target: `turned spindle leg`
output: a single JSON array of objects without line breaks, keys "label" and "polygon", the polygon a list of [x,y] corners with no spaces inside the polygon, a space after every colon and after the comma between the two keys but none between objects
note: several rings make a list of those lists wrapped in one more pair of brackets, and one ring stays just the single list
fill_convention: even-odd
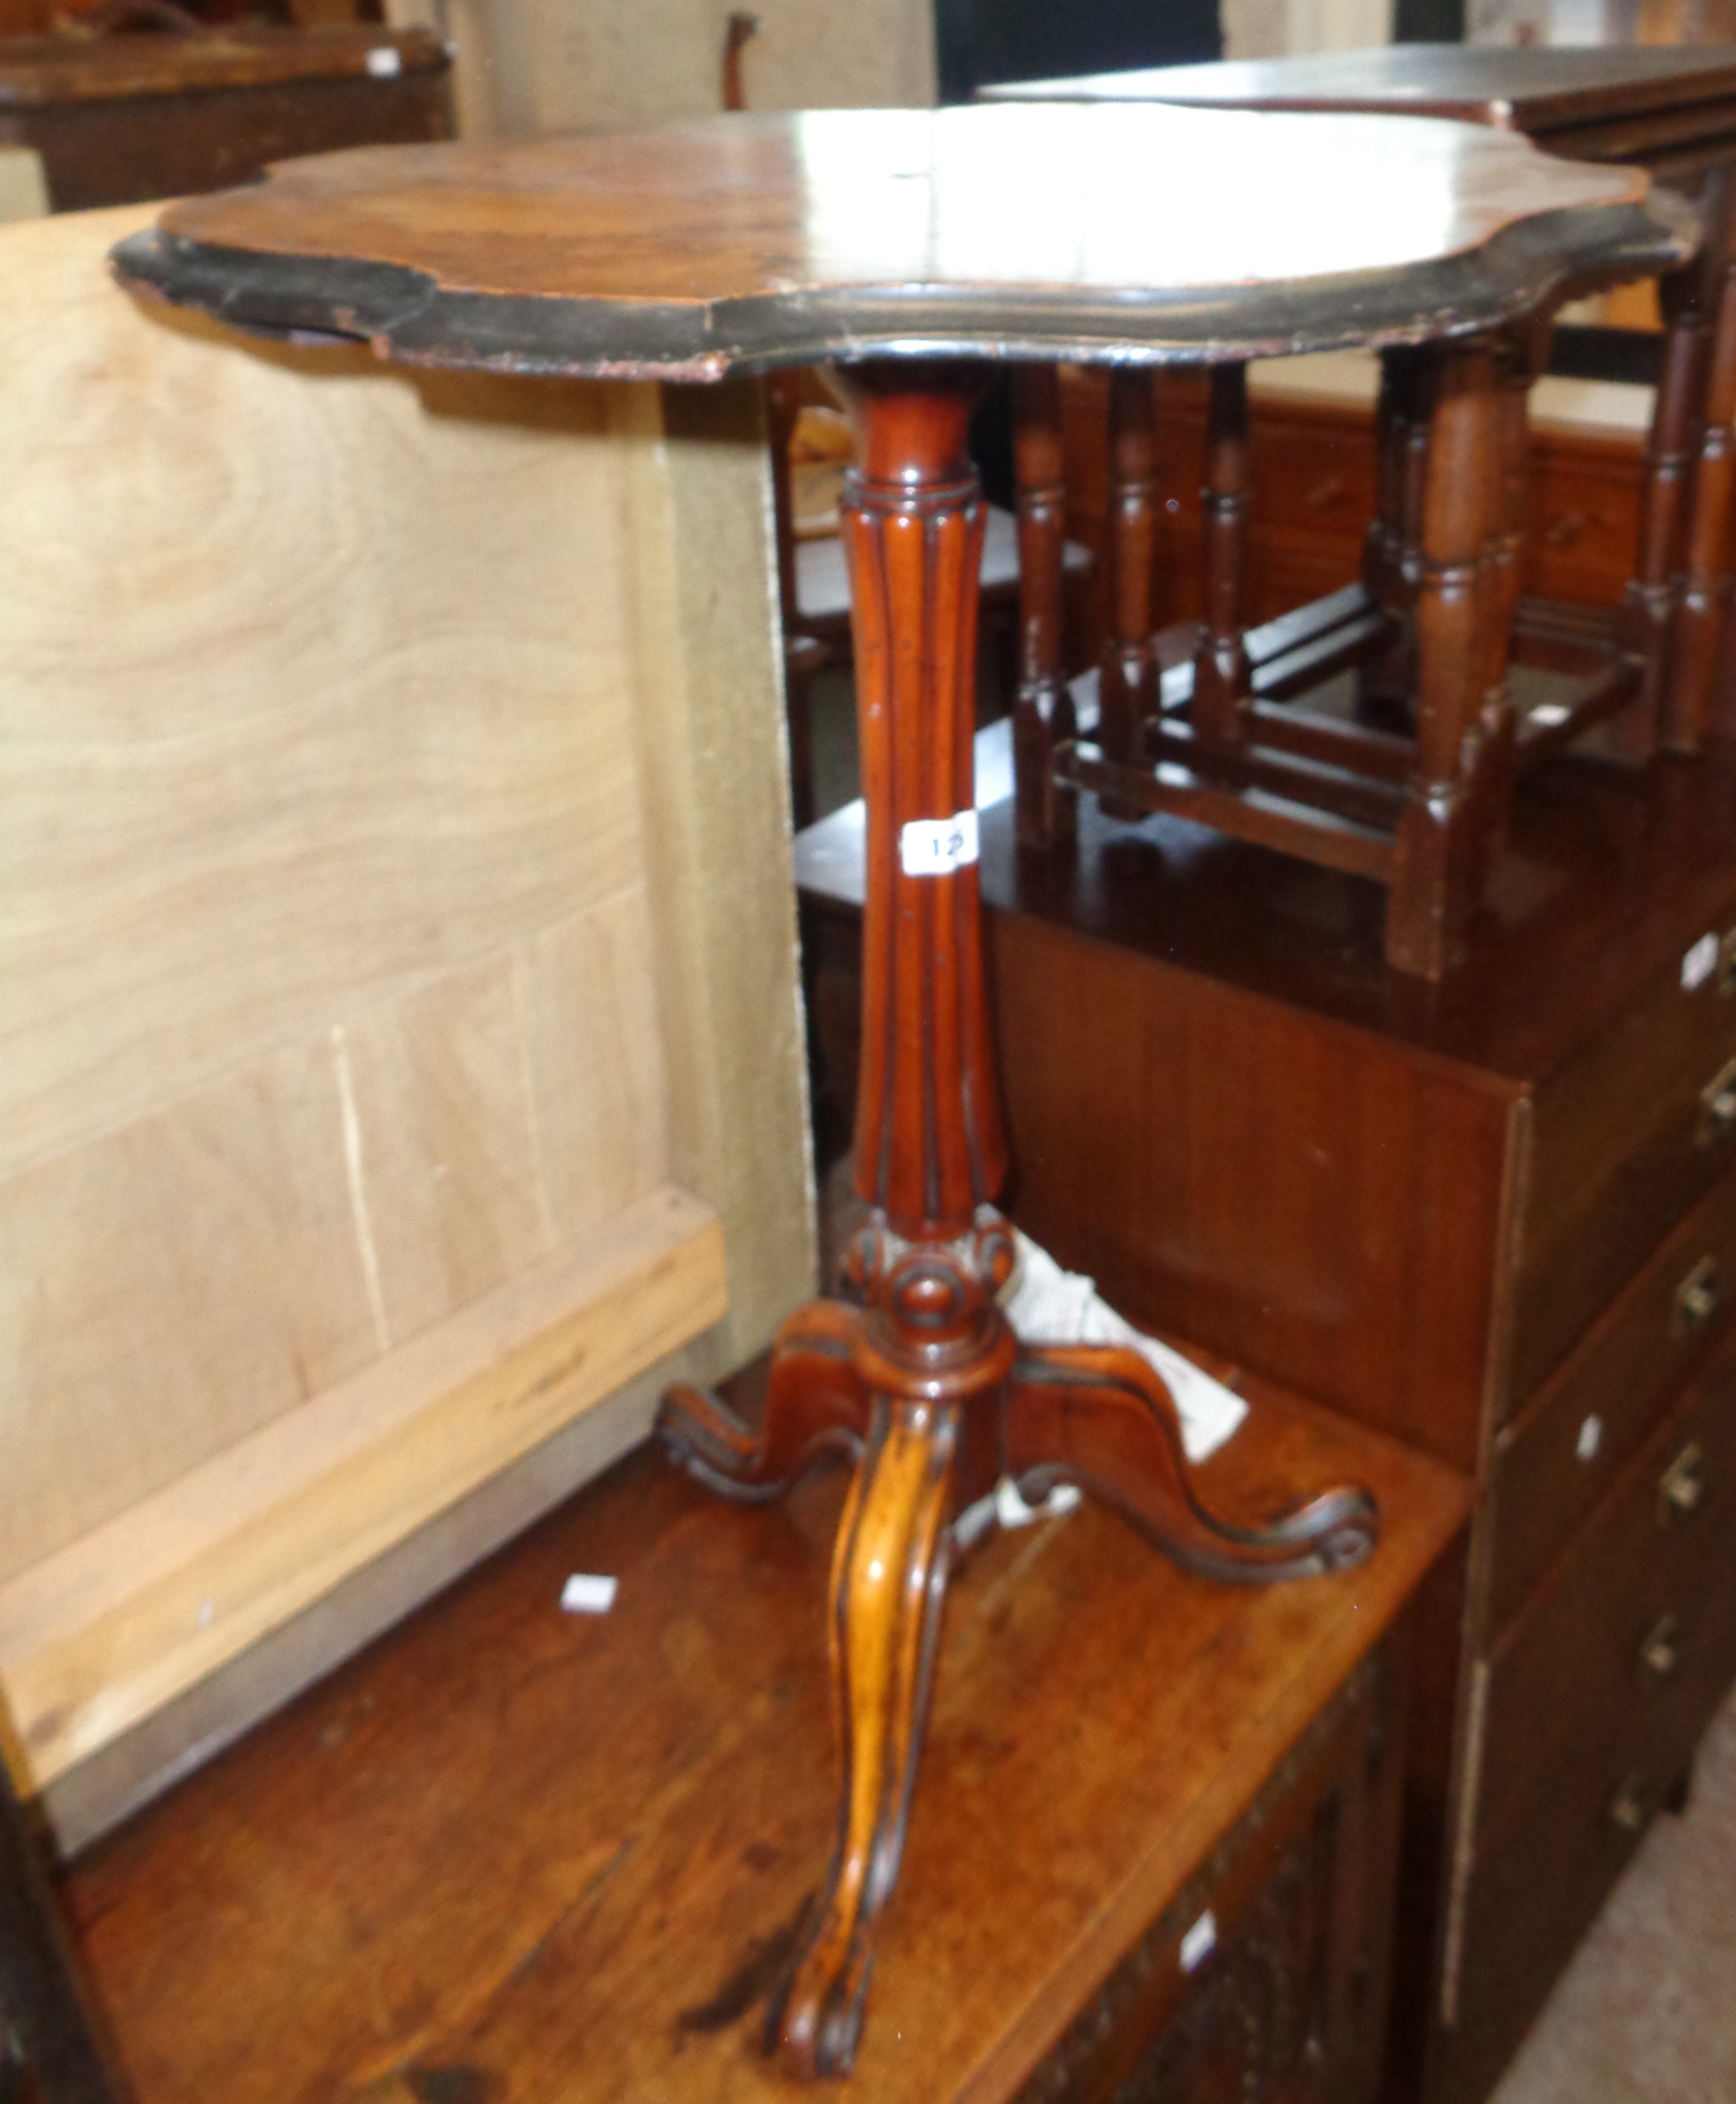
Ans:
[{"label": "turned spindle leg", "polygon": [[1631,749],[1640,755],[1659,740],[1674,743],[1688,734],[1676,722],[1671,689],[1673,634],[1684,560],[1694,455],[1698,448],[1711,335],[1702,261],[1698,259],[1660,283],[1666,325],[1662,369],[1645,451],[1636,571],[1625,591],[1622,619],[1623,641],[1643,666],[1640,702],[1635,714],[1638,728],[1629,732]]},{"label": "turned spindle leg", "polygon": [[1243,597],[1252,493],[1248,455],[1248,414],[1245,366],[1237,363],[1212,368],[1206,482],[1202,493],[1204,533],[1205,623],[1196,659],[1190,722],[1201,738],[1225,747],[1242,742],[1251,696],[1249,666],[1243,643]]},{"label": "turned spindle leg", "polygon": [[1697,269],[1702,289],[1699,302],[1709,326],[1697,463],[1694,466],[1682,582],[1662,715],[1662,741],[1673,751],[1695,752],[1713,726],[1720,635],[1729,592],[1732,534],[1733,421],[1736,417],[1736,195],[1731,169],[1723,165],[1709,175],[1702,203],[1705,238]]},{"label": "turned spindle leg", "polygon": [[1386,957],[1396,967],[1434,979],[1440,976],[1457,956],[1482,874],[1478,847],[1486,829],[1502,756],[1484,736],[1481,717],[1488,674],[1497,646],[1503,662],[1511,644],[1491,600],[1486,544],[1497,526],[1503,489],[1503,392],[1497,354],[1488,342],[1447,347],[1439,353],[1430,435],[1417,608],[1417,753],[1408,801],[1400,818],[1386,924]]},{"label": "turned spindle leg", "polygon": [[[1100,664],[1099,742],[1109,760],[1131,768],[1143,763],[1145,726],[1158,708],[1158,666],[1153,640],[1152,572],[1155,542],[1155,459],[1152,378],[1149,372],[1136,368],[1114,371],[1110,391],[1109,528],[1107,603],[1109,631]],[[1099,800],[1105,814],[1119,820],[1143,817],[1144,805],[1105,794]]]},{"label": "turned spindle leg", "polygon": [[1528,402],[1531,386],[1546,359],[1550,330],[1546,323],[1513,331],[1495,344],[1495,375],[1497,390],[1493,456],[1486,465],[1487,526],[1479,586],[1479,626],[1483,646],[1479,702],[1474,747],[1476,809],[1468,856],[1471,887],[1504,840],[1509,818],[1517,731],[1511,671],[1511,638],[1521,590],[1530,465]]},{"label": "turned spindle leg", "polygon": [[1408,726],[1412,718],[1416,672],[1416,615],[1432,389],[1432,366],[1427,353],[1409,346],[1382,351],[1377,412],[1377,506],[1363,550],[1363,578],[1368,594],[1387,618],[1387,636],[1381,649],[1359,673],[1359,702],[1373,715],[1398,711]]},{"label": "turned spindle leg", "polygon": [[1016,837],[1020,845],[1044,849],[1069,845],[1076,836],[1076,791],[1054,779],[1054,748],[1075,734],[1074,710],[1064,675],[1063,650],[1065,492],[1059,374],[1052,364],[1018,367],[1015,377],[1014,439],[1020,573],[1020,671],[1014,722]]}]

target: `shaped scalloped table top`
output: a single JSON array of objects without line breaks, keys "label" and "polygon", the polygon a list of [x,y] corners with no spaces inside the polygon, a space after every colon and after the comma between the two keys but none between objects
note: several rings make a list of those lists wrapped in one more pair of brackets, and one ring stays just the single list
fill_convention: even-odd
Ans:
[{"label": "shaped scalloped table top", "polygon": [[1288,116],[1145,107],[1029,105],[730,117],[542,140],[365,149],[279,164],[262,183],[170,206],[158,230],[122,245],[116,266],[127,286],[252,327],[366,337],[385,357],[529,371],[707,379],[787,363],[886,354],[1189,361],[1430,338],[1491,325],[1572,292],[1653,272],[1689,252],[1685,209],[1652,199],[1639,172],[1562,163],[1504,132],[1402,118]]}]

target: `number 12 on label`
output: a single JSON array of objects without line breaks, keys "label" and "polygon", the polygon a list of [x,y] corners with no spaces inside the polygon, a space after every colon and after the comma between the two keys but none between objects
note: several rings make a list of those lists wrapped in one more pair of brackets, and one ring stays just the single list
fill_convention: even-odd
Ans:
[{"label": "number 12 on label", "polygon": [[904,824],[900,831],[901,867],[908,877],[939,876],[976,863],[979,858],[978,814],[973,808],[948,818],[914,820]]}]

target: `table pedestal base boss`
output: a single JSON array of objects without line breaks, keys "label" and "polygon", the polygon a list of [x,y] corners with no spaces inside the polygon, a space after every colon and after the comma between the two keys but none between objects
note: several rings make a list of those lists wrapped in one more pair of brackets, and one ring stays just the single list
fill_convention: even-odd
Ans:
[{"label": "table pedestal base boss", "polygon": [[[1362,1493],[1334,1490],[1233,1525],[1209,1518],[1192,1489],[1168,1393],[1135,1354],[1020,1345],[994,1302],[1011,1263],[1011,1237],[992,1206],[1007,1168],[981,986],[971,759],[976,578],[984,515],[964,437],[983,359],[1216,363],[1285,350],[1478,336],[1573,292],[1679,257],[1685,237],[1648,210],[1644,176],[1566,166],[1502,133],[1402,120],[1255,119],[1163,109],[1032,108],[734,117],[566,140],[350,153],[283,165],[260,186],[171,206],[158,232],[123,244],[117,266],[129,287],[252,325],[367,337],[383,357],[526,372],[700,381],[829,358],[843,367],[861,426],[862,463],[846,497],[868,836],[864,1032],[854,1173],[870,1219],[849,1260],[862,1307],[823,1300],[792,1317],[777,1339],[761,1438],[698,1393],[671,1398],[663,1435],[689,1468],[722,1491],[770,1497],[828,1448],[859,1457],[834,1560],[830,1632],[842,1776],[836,1855],[773,2011],[779,2056],[798,2075],[847,2072],[863,2017],[874,1920],[896,1881],[954,1511],[1009,1474],[1031,1492],[1073,1480],[1111,1502],[1180,1562],[1214,1577],[1272,1578],[1328,1571],[1371,1552],[1374,1513]],[[1500,701],[1460,678],[1439,733],[1453,749]]]}]

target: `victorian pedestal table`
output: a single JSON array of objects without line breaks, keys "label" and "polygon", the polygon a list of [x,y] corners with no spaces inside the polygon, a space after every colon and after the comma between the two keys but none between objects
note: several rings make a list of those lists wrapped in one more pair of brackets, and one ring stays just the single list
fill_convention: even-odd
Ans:
[{"label": "victorian pedestal table", "polygon": [[[1444,118],[1520,132],[1564,158],[1636,166],[1697,202],[1705,230],[1699,252],[1663,277],[1666,332],[1635,564],[1613,640],[1636,663],[1652,735],[1675,751],[1696,751],[1716,717],[1727,729],[1736,707],[1736,637],[1727,635],[1736,449],[1736,51],[1729,47],[1597,48],[1404,44],[1372,49],[1140,70],[984,89],[988,97],[1152,100],[1198,108]],[[1420,439],[1402,365],[1388,361],[1380,419],[1395,470],[1386,476],[1375,538],[1404,539],[1403,452]],[[1584,331],[1579,345],[1563,344],[1555,369],[1613,377],[1599,358],[1627,368],[1636,341],[1621,332]],[[1537,609],[1539,640],[1573,622],[1565,608]]]},{"label": "victorian pedestal table", "polygon": [[1020,1344],[996,1306],[1012,1247],[993,1204],[1006,1166],[980,970],[971,737],[976,567],[984,515],[964,435],[983,360],[1212,361],[1337,344],[1449,337],[1420,617],[1427,662],[1425,725],[1389,871],[1406,912],[1434,912],[1479,797],[1488,735],[1481,553],[1490,530],[1489,438],[1500,414],[1486,332],[1577,283],[1632,274],[1679,245],[1646,208],[1644,177],[1551,162],[1524,141],[1468,127],[1354,118],[1336,123],[1142,109],[982,109],[736,118],[515,145],[373,149],[283,165],[261,186],[181,203],[118,253],[126,285],[253,328],[366,337],[386,359],[517,371],[698,382],[825,359],[836,362],[856,408],[862,463],[846,493],[868,831],[865,1011],[854,1178],[871,1214],[848,1265],[864,1307],[821,1300],[786,1324],[774,1353],[764,1436],[756,1442],[711,1397],[672,1398],[664,1436],[696,1475],[739,1495],[771,1496],[828,1446],[859,1456],[834,1562],[831,1638],[843,1779],[836,1857],[774,2013],[782,2057],[797,2073],[842,2072],[851,2064],[868,1979],[872,1922],[896,1880],[955,1510],[1009,1475],[1032,1494],[1071,1479],[1104,1497],[1185,1566],[1228,1579],[1287,1577],[1341,1567],[1371,1549],[1372,1503],[1352,1489],[1238,1524],[1209,1517],[1191,1488],[1167,1393],[1132,1353]]}]

